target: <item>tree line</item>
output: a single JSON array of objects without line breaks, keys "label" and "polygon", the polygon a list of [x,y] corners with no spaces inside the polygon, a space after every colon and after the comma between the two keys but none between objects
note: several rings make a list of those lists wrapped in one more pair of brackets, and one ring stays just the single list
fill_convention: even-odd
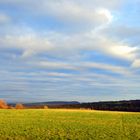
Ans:
[{"label": "tree line", "polygon": [[4,100],[0,100],[0,109],[40,109],[57,108],[74,109],[83,109],[98,110],[115,111],[121,111],[136,112],[140,112],[140,100],[121,101],[114,101],[98,102],[81,103],[74,103],[70,102],[70,104],[49,104],[46,102],[47,103],[42,103],[26,104],[22,104],[20,103],[12,105],[8,105]]},{"label": "tree line", "polygon": [[81,103],[77,104],[61,105],[48,106],[50,107],[48,108],[62,108],[77,109],[83,109],[98,110],[114,111],[120,111],[135,112],[140,112],[140,100],[132,100],[128,101],[113,101],[97,102]]}]

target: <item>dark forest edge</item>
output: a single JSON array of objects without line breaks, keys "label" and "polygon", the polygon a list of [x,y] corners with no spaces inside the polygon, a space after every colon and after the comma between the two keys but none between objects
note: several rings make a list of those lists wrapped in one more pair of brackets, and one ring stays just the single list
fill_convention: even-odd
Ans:
[{"label": "dark forest edge", "polygon": [[[59,108],[72,109],[82,109],[97,110],[114,111],[119,111],[136,112],[140,112],[140,100],[129,100],[127,101],[125,100],[121,101],[108,101],[94,102],[82,103],[74,101],[68,102],[60,101],[50,102],[46,102],[30,103],[26,103],[22,105],[26,108],[50,108],[54,109],[57,108],[61,109]],[[11,106],[16,106],[16,104],[8,104]]]}]

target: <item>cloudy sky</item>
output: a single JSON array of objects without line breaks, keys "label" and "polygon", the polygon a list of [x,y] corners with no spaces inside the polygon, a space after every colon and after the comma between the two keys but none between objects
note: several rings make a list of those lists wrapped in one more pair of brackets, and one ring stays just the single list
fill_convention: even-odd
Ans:
[{"label": "cloudy sky", "polygon": [[0,98],[10,102],[16,101],[17,102],[53,101],[55,100],[60,101],[64,100],[67,101],[74,100],[83,102],[92,101],[114,100],[135,99],[140,99],[140,13],[140,0],[134,0],[74,0],[0,0]]}]

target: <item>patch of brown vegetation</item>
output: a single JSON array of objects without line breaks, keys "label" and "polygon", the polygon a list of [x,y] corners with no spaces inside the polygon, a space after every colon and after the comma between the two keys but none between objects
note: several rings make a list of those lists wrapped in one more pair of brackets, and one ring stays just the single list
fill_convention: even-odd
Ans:
[{"label": "patch of brown vegetation", "polygon": [[4,100],[0,100],[0,109],[8,109],[8,105],[7,104]]},{"label": "patch of brown vegetation", "polygon": [[24,108],[23,104],[18,103],[17,105],[16,103],[15,109],[24,109],[25,107]]},{"label": "patch of brown vegetation", "polygon": [[44,109],[48,109],[48,106],[44,106]]}]

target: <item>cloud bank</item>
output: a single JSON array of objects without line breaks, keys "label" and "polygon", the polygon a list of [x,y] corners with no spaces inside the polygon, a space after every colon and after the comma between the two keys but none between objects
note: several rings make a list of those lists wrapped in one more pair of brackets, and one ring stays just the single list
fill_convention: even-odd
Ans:
[{"label": "cloud bank", "polygon": [[139,9],[137,0],[131,1],[111,0],[113,1],[95,0],[89,0],[85,1],[81,0],[74,1],[62,0],[39,0],[41,1],[33,0],[1,0],[0,5],[1,9],[0,14],[0,70],[1,68],[0,75],[0,96],[9,101],[17,101],[15,100],[28,101],[65,100],[94,101],[101,100],[138,99],[140,96],[138,86],[139,88],[140,48],[139,43],[140,37],[140,29],[139,20],[140,18],[138,13]]}]

